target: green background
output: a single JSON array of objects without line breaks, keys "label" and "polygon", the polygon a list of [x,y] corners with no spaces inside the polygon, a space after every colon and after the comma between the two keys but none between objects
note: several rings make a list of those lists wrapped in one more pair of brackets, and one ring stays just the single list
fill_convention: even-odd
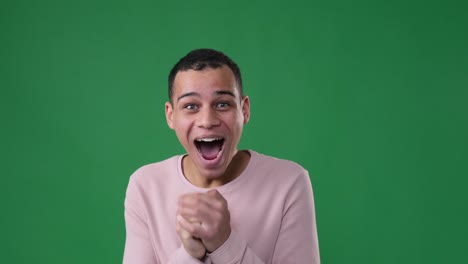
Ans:
[{"label": "green background", "polygon": [[252,117],[244,132],[241,147],[296,161],[308,169],[314,188],[322,263],[461,263],[467,261],[468,214],[466,189],[468,184],[468,6],[465,1],[373,1],[369,0],[305,1],[66,1],[2,1],[0,5],[1,167],[1,237],[0,254],[2,263],[121,263],[125,236],[123,203],[129,175],[140,166],[183,152],[173,132],[167,128],[164,116],[168,72],[178,59],[194,48],[209,47],[224,51],[239,64],[243,73],[245,90],[251,99]]}]

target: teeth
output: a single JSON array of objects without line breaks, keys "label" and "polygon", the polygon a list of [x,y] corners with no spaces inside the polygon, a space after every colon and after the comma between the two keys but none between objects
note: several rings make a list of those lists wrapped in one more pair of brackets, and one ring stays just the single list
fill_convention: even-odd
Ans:
[{"label": "teeth", "polygon": [[200,139],[196,139],[196,141],[201,142],[212,142],[216,140],[220,140],[223,138],[204,138]]}]

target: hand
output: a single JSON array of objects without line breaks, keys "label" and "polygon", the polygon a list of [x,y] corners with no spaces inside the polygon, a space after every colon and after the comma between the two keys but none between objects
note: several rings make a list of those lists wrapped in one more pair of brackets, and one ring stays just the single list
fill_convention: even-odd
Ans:
[{"label": "hand", "polygon": [[211,190],[206,193],[193,193],[184,195],[179,198],[179,203],[178,214],[183,217],[179,219],[178,224],[193,237],[200,239],[208,252],[213,252],[222,245],[229,237],[231,232],[230,221],[230,215],[227,202],[221,194],[216,190]]},{"label": "hand", "polygon": [[178,223],[181,221],[186,221],[182,216],[178,215],[177,217],[176,230],[183,245],[186,251],[193,257],[198,259],[202,259],[205,255],[206,253],[206,249],[204,245],[200,239],[195,238],[186,230]]}]

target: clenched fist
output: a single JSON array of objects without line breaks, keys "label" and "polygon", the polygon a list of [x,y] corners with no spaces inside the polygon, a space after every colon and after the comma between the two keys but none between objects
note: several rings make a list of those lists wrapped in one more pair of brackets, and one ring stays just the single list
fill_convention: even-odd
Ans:
[{"label": "clenched fist", "polygon": [[213,189],[205,193],[192,193],[183,195],[179,198],[177,214],[177,230],[179,235],[186,250],[194,257],[199,258],[202,251],[200,247],[202,243],[207,252],[213,252],[222,245],[229,237],[231,232],[230,221],[230,215],[227,202],[224,198],[218,191]]}]

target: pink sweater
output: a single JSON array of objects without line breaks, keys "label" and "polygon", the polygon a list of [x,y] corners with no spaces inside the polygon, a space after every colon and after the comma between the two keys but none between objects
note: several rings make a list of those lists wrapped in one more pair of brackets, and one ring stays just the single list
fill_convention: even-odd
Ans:
[{"label": "pink sweater", "polygon": [[127,190],[125,202],[126,239],[123,264],[184,263],[213,263],[217,264],[240,263],[244,264],[257,263],[276,263],[280,264],[295,263],[320,264],[312,188],[307,171],[295,163],[263,155],[250,150],[251,158],[247,168],[238,178],[216,189],[227,199],[231,220],[231,236],[220,248],[208,255],[207,259],[203,262],[191,257],[182,246],[175,229],[177,204],[177,200],[180,195],[193,192],[206,192],[207,190],[193,185],[183,176],[181,166],[182,156],[176,156],[161,162],[146,165],[139,169],[131,176]]}]

